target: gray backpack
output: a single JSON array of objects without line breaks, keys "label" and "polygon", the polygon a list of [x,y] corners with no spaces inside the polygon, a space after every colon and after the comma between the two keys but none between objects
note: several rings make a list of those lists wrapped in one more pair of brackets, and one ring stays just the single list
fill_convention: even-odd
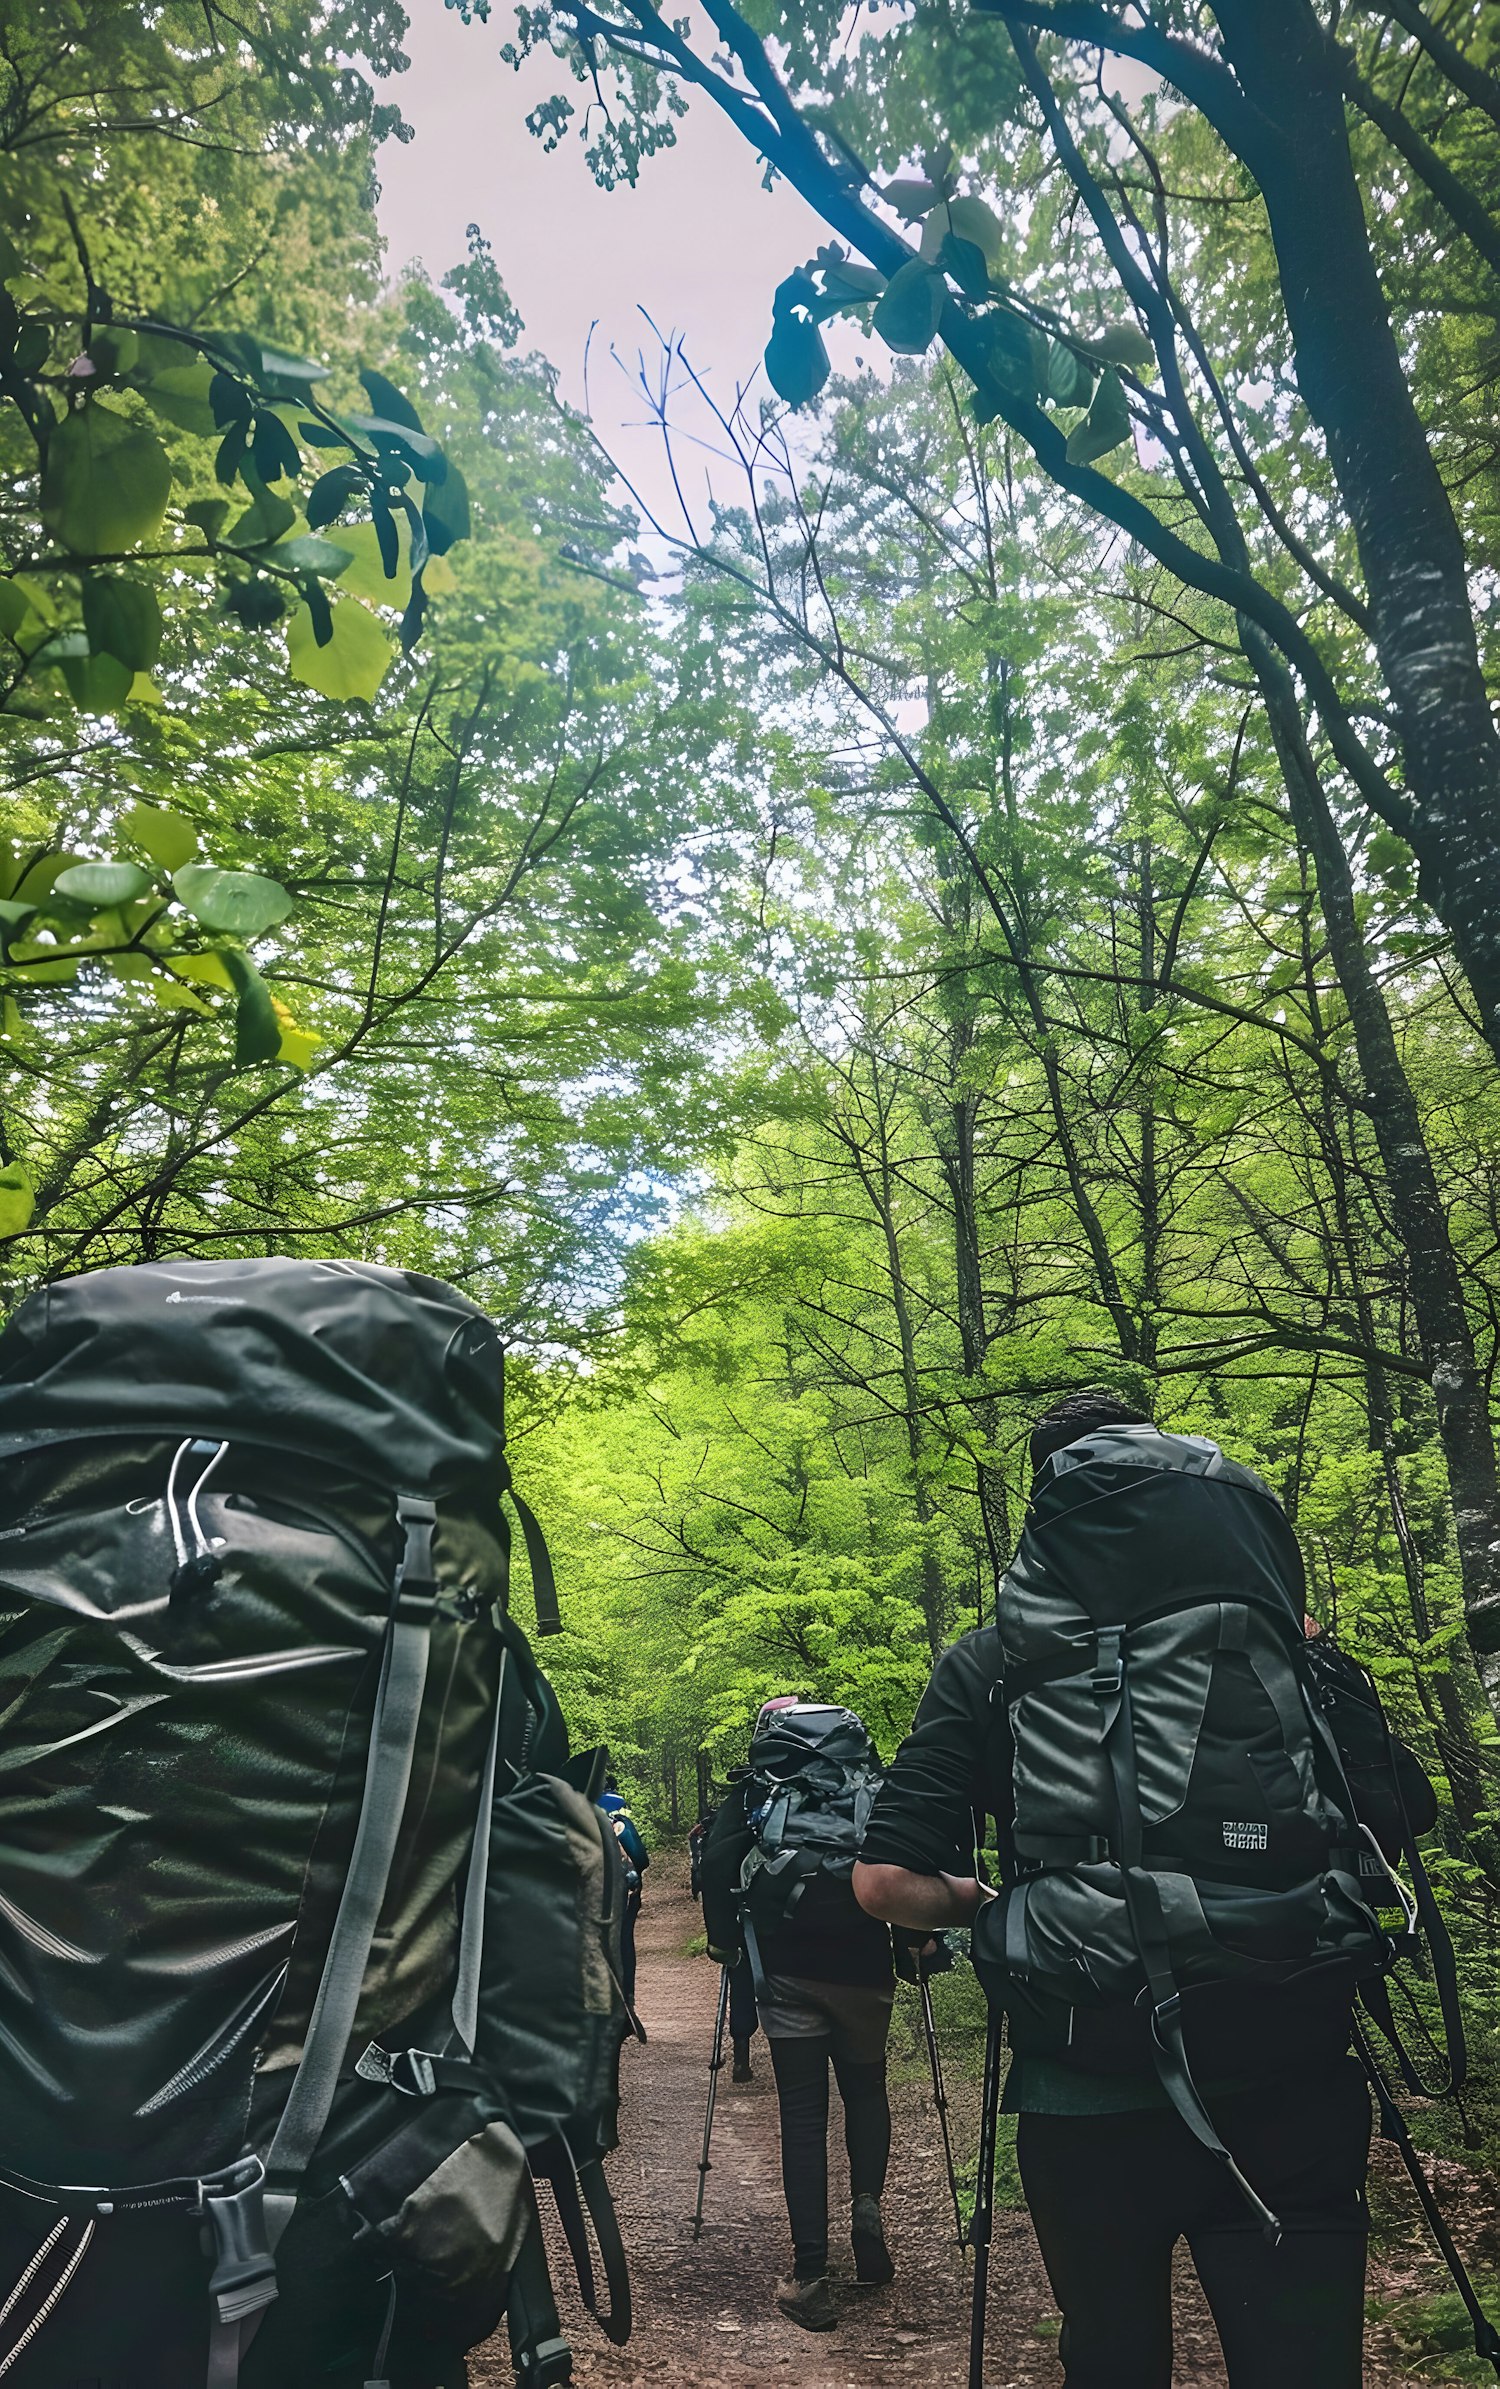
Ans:
[{"label": "gray backpack", "polygon": [[[1372,1837],[1362,1830],[1324,1709],[1310,1693],[1303,1632],[1303,1571],[1296,1537],[1270,1489],[1208,1442],[1138,1426],[1101,1430],[1055,1453],[1040,1472],[1023,1536],[998,1598],[1003,1700],[1013,1747],[1013,1879],[977,1920],[974,1957],[991,1999],[1005,2008],[1012,2044],[1095,2070],[1151,2066],[1197,2139],[1233,2169],[1194,2079],[1242,2079],[1346,2045],[1354,1989],[1386,1972],[1396,1947],[1376,1910],[1393,1905],[1393,1881]],[[1235,2171],[1263,2222],[1274,2221]]]}]

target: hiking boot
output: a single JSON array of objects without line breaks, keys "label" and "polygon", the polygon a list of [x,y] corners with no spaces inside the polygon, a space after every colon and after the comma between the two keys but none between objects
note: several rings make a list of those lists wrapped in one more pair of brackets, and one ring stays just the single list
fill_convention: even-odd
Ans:
[{"label": "hiking boot", "polygon": [[753,2078],[749,2038],[734,2039],[733,2051],[732,2082],[736,2084],[749,2083]]},{"label": "hiking boot", "polygon": [[819,2332],[833,2330],[838,2324],[838,2312],[830,2279],[824,2274],[809,2280],[790,2279],[777,2284],[776,2303],[781,2313],[808,2331]]},{"label": "hiking boot", "polygon": [[857,2283],[868,2286],[879,2286],[891,2282],[895,2269],[884,2235],[879,2201],[873,2194],[864,2193],[854,2199],[851,2236]]}]

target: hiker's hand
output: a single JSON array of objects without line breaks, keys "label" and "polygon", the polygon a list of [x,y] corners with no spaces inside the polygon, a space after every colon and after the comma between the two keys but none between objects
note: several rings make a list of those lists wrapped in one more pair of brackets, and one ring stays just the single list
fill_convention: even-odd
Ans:
[{"label": "hiker's hand", "polygon": [[737,1951],[727,1951],[710,1945],[706,1952],[712,1962],[723,1967],[731,1967],[737,1963],[741,1953]]},{"label": "hiker's hand", "polygon": [[860,1906],[879,1919],[929,1936],[946,1926],[968,1924],[986,1896],[977,1880],[942,1874],[926,1874],[895,1865],[860,1861],[853,1868],[852,1885]]}]

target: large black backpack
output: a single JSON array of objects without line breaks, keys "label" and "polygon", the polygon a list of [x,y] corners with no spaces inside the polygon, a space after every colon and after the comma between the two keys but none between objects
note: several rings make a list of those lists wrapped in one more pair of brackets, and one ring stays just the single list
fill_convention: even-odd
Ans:
[{"label": "large black backpack", "polygon": [[[0,1337],[0,2255],[0,2370],[8,2384],[149,2380],[153,2389],[448,2384],[508,2309],[521,2377],[536,2384],[570,2378],[538,2231],[533,2177],[553,2176],[578,2245],[591,2208],[616,2296],[610,2329],[629,2329],[621,2261],[598,2162],[613,2141],[616,2068],[627,2017],[618,1983],[623,1877],[613,1836],[590,1797],[598,1764],[571,1762],[561,1716],[508,1608],[501,1349],[492,1323],[452,1288],[409,1273],[353,1263],[273,1260],[148,1264],[57,1283],[24,1303]],[[530,1513],[511,1497],[529,1541],[541,1629],[557,1624],[550,1572]]]},{"label": "large black backpack", "polygon": [[744,1772],[746,1813],[752,1837],[740,1874],[741,1911],[753,1969],[760,1978],[759,1940],[790,1922],[815,1880],[847,1887],[881,1778],[880,1765],[866,1728],[853,1712],[838,1706],[801,1702],[771,1712],[752,1739]]},{"label": "large black backpack", "polygon": [[1208,1442],[1140,1426],[1104,1429],[1055,1452],[1039,1474],[1018,1553],[1001,1586],[997,1616],[1012,1761],[1014,1868],[1001,1896],[982,1910],[974,1936],[975,1960],[991,1999],[1005,2006],[1012,2045],[1094,2070],[1154,2065],[1169,2096],[1200,2142],[1231,2163],[1202,2103],[1197,2080],[1244,2080],[1292,2060],[1311,2064],[1346,2047],[1355,1988],[1379,1986],[1397,1946],[1380,1913],[1394,1906],[1394,1882],[1373,1836],[1363,1830],[1324,1706],[1309,1685],[1300,1548],[1270,1489]]}]

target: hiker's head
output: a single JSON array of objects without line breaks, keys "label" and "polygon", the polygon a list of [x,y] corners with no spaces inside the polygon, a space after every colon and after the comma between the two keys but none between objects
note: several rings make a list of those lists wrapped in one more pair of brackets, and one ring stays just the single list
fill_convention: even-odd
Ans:
[{"label": "hiker's head", "polygon": [[1088,1435],[1109,1427],[1151,1424],[1146,1415],[1106,1388],[1093,1388],[1067,1394],[1048,1408],[1032,1427],[1029,1450],[1033,1476],[1055,1452]]}]

